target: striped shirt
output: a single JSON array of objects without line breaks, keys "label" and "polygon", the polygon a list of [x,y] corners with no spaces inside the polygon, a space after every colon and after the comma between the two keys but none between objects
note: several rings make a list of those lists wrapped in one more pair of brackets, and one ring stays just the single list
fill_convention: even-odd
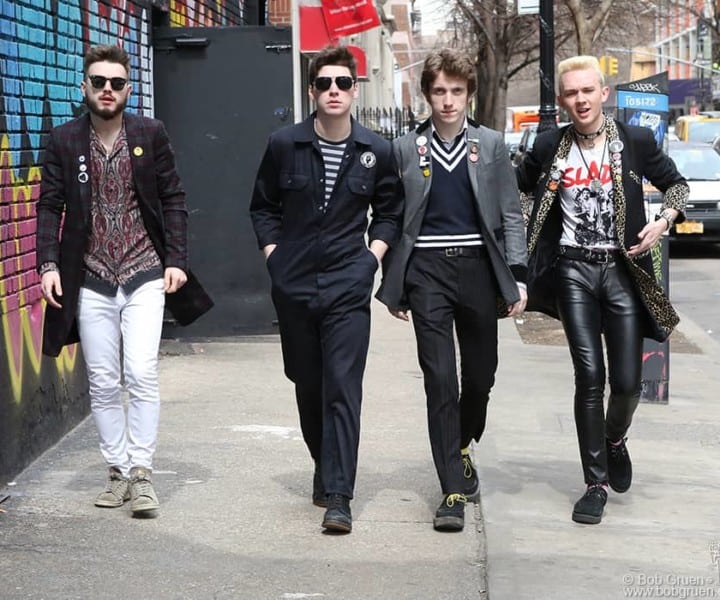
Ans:
[{"label": "striped shirt", "polygon": [[334,188],[347,144],[347,140],[340,142],[330,142],[318,137],[318,139],[323,159],[325,171],[325,185],[324,204],[319,208],[322,212],[326,211]]}]

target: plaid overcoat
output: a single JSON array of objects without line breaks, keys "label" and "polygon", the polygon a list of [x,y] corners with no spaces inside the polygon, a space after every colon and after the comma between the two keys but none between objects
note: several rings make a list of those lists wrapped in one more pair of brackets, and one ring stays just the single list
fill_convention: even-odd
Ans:
[{"label": "plaid overcoat", "polygon": [[[90,233],[91,221],[90,116],[86,114],[50,131],[44,153],[40,197],[37,209],[37,266],[51,261],[59,265],[63,296],[59,299],[62,309],[46,306],[43,336],[43,353],[56,357],[64,345],[79,342],[76,318],[78,296],[85,277],[84,256]],[[177,293],[166,295],[166,306],[181,324],[187,324],[208,310],[213,304],[188,268],[187,247],[187,211],[184,191],[176,169],[174,154],[164,125],[158,120],[127,113],[123,116],[132,168],[132,184],[135,189],[143,222],[164,267],[177,267],[188,273],[188,282]]]}]

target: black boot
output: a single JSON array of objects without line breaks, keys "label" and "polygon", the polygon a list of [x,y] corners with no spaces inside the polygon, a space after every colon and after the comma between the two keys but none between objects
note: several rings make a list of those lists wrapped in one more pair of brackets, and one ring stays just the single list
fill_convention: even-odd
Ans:
[{"label": "black boot", "polygon": [[322,480],[321,472],[319,463],[315,462],[315,469],[313,479],[313,484],[312,501],[315,506],[326,508],[327,506],[327,498]]},{"label": "black boot", "polygon": [[630,488],[632,480],[632,465],[626,445],[626,439],[622,438],[619,444],[613,444],[610,440],[606,440],[608,472],[609,485],[616,493],[624,493]]},{"label": "black boot", "polygon": [[327,507],[322,524],[323,528],[330,531],[342,533],[350,533],[352,529],[352,519],[349,498],[343,495],[334,493],[327,496]]},{"label": "black boot", "polygon": [[592,484],[587,487],[586,493],[575,503],[572,515],[572,520],[579,523],[590,524],[597,524],[601,522],[602,517],[607,498],[607,493],[602,484]]},{"label": "black boot", "polygon": [[472,461],[469,451],[469,446],[461,451],[461,456],[463,464],[463,474],[465,486],[463,492],[469,502],[478,502],[480,495],[480,484],[477,471]]}]

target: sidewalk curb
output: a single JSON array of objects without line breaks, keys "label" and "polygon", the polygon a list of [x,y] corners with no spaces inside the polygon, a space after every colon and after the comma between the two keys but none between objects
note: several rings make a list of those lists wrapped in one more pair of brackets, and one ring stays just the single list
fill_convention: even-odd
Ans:
[{"label": "sidewalk curb", "polygon": [[[699,348],[714,362],[720,364],[720,342],[713,339],[711,335],[691,319],[688,315],[678,312],[680,319],[677,329]],[[671,348],[671,356],[672,354],[672,346]]]}]

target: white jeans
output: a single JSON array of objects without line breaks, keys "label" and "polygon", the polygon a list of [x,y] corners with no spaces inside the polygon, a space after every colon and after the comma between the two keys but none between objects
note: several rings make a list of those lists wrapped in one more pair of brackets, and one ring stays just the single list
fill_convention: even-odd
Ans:
[{"label": "white jeans", "polygon": [[[158,378],[158,354],[161,335],[165,297],[162,278],[144,284],[128,296],[119,288],[115,297],[104,296],[84,287],[80,290],[77,318],[83,352],[88,374],[92,414],[98,431],[101,452],[109,466],[117,466],[126,477],[132,467],[139,466],[151,469],[156,446],[160,406]],[[123,373],[129,399],[126,415],[121,396],[121,382]],[[124,363],[121,371],[121,341]]]}]

